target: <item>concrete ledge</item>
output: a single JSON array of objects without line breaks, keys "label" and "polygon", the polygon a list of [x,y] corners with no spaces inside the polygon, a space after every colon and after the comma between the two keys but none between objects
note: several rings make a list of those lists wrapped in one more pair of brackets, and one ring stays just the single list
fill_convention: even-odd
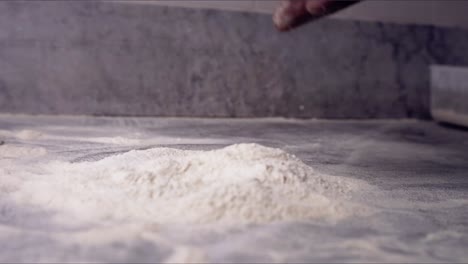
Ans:
[{"label": "concrete ledge", "polygon": [[434,119],[439,121],[451,123],[468,127],[468,67],[456,67],[444,65],[433,65],[431,68],[431,113]]}]

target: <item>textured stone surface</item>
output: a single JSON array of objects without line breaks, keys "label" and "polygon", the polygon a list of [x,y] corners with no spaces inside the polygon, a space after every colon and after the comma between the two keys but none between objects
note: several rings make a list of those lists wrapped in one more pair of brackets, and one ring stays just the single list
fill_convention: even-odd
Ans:
[{"label": "textured stone surface", "polygon": [[[206,255],[207,263],[317,263],[451,263],[466,262],[468,253],[468,132],[439,126],[432,122],[383,120],[345,121],[260,119],[135,118],[31,116],[0,115],[0,140],[6,142],[0,148],[0,194],[0,263],[72,262],[151,263],[165,262],[170,254],[178,253],[179,246],[194,248],[185,254],[187,261],[201,254]],[[159,147],[199,150],[216,149],[236,143],[255,143],[282,149],[295,155],[320,173],[362,180],[373,186],[372,190],[359,189],[351,197],[371,207],[373,212],[364,217],[351,217],[335,223],[328,223],[314,220],[298,222],[293,221],[254,225],[226,230],[212,229],[208,227],[159,225],[150,222],[139,228],[141,223],[132,217],[118,221],[91,221],[74,228],[66,221],[70,216],[63,211],[52,210],[47,206],[33,205],[12,199],[17,188],[1,188],[14,182],[27,184],[30,179],[36,177],[22,172],[47,173],[47,164],[58,160],[75,162],[94,161],[136,149]],[[47,154],[36,158],[25,156],[9,159],[1,149],[6,146],[45,148]],[[36,219],[37,224],[26,224],[25,218]],[[10,164],[18,165],[19,171],[11,168]],[[116,233],[102,232],[102,228]],[[63,174],[64,182],[69,175]],[[197,257],[193,262],[201,262]]]},{"label": "textured stone surface", "polygon": [[222,11],[173,8],[142,4],[134,5],[110,2],[70,1],[5,1],[0,3],[0,112],[23,113],[157,116],[257,117],[268,116],[343,118],[429,117],[429,67],[430,63],[461,65],[468,65],[468,32],[463,30],[350,21],[324,20],[287,34],[281,34],[275,31],[268,15]]}]

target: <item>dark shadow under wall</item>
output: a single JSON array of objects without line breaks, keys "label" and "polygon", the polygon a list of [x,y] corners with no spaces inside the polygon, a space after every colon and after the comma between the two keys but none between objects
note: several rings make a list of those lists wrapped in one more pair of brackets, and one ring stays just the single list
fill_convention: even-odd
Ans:
[{"label": "dark shadow under wall", "polygon": [[429,118],[429,64],[468,65],[468,30],[341,20],[323,20],[289,33],[278,33],[273,26],[269,15],[260,14],[154,6],[147,4],[124,4],[115,2],[63,1],[2,1],[0,5],[0,112],[38,114],[68,114],[137,116],[269,117],[276,116],[308,118]]}]

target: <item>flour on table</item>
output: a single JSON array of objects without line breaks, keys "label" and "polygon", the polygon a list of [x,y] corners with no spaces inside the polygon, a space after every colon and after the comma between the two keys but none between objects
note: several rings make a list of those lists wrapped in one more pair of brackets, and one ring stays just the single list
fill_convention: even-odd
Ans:
[{"label": "flour on table", "polygon": [[46,154],[47,154],[47,150],[41,147],[29,147],[18,145],[9,144],[3,143],[4,144],[0,144],[0,159],[3,158],[29,158],[42,156]]},{"label": "flour on table", "polygon": [[197,248],[190,247],[184,246],[179,246],[174,249],[174,252],[163,262],[168,264],[173,263],[209,263],[208,258],[206,255],[206,253],[201,250]]},{"label": "flour on table", "polygon": [[43,136],[42,132],[33,130],[20,130],[16,131],[0,130],[0,136],[5,137],[9,137],[18,139],[23,140],[35,140],[40,138]]},{"label": "flour on table", "polygon": [[349,179],[320,174],[293,155],[287,153],[279,149],[270,148],[255,144],[239,144],[212,151],[193,151],[164,148],[156,148],[145,150],[136,150],[92,162],[72,163],[56,162],[44,166],[44,176],[31,178],[29,182],[24,184],[21,193],[17,198],[25,202],[37,203],[52,210],[71,213],[75,216],[93,220],[105,219],[150,221],[156,223],[196,223],[200,224],[215,223],[232,224],[261,223],[277,221],[318,219],[323,220],[336,220],[351,214],[359,212],[358,208],[347,202],[350,194],[357,189],[358,183]]},{"label": "flour on table", "polygon": [[38,139],[44,135],[39,131],[31,130],[22,130],[17,133],[16,132],[16,137],[23,140],[34,140]]}]

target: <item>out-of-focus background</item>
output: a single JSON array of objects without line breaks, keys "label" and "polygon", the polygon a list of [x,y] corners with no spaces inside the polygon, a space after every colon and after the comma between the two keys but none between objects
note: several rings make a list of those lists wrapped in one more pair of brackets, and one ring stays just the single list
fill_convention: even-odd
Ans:
[{"label": "out-of-focus background", "polygon": [[[417,1],[399,0],[373,0],[363,2],[358,5],[330,16],[331,18],[342,19],[348,19],[364,21],[370,21],[391,22],[403,24],[426,24],[443,26],[468,28],[468,19],[466,15],[466,11],[468,7],[468,3],[463,0],[451,0],[447,1],[433,0],[421,0]],[[192,1],[166,1],[152,1],[150,4],[155,4],[165,6],[172,6],[196,8],[204,8],[224,10],[241,11],[261,13],[269,14],[273,12],[280,2],[279,0],[232,0],[214,1],[210,0]],[[130,3],[138,3],[148,4],[148,1],[141,1],[135,0]]]},{"label": "out-of-focus background", "polygon": [[[36,114],[67,114],[145,116],[250,117],[345,118],[430,118],[431,87],[436,82],[450,90],[455,83],[465,83],[467,78],[448,69],[434,81],[433,75],[443,66],[462,68],[468,65],[468,19],[465,13],[468,5],[467,1],[365,1],[331,17],[284,34],[278,33],[271,23],[271,13],[278,1],[5,1],[0,3],[0,112]],[[450,85],[445,85],[447,77],[452,80]]]}]

